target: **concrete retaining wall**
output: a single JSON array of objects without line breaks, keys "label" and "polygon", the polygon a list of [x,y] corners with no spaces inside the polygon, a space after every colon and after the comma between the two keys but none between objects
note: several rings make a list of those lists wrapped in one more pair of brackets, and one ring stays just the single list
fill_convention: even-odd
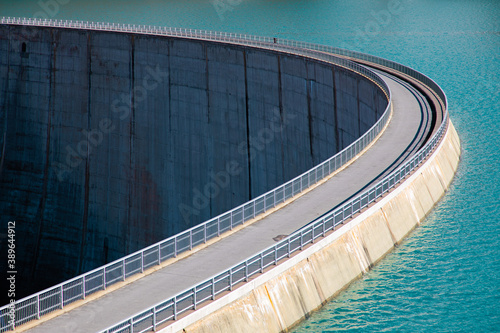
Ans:
[{"label": "concrete retaining wall", "polygon": [[421,222],[445,192],[453,178],[460,158],[460,144],[456,131],[451,123],[444,139],[430,158],[401,185],[381,200],[343,227],[281,264],[221,298],[164,328],[160,332],[164,333],[181,332],[185,333],[242,332],[283,332],[303,319],[307,314],[316,309],[369,269]]},{"label": "concrete retaining wall", "polygon": [[[234,207],[292,178],[331,156],[352,142],[378,119],[387,105],[386,97],[377,86],[360,75],[315,60],[249,48],[192,40],[119,33],[49,28],[27,28],[2,25],[0,29],[0,210],[3,220],[16,220],[17,265],[24,268],[17,275],[18,298],[116,259],[188,228]],[[4,241],[0,246],[2,254],[6,250]]]}]

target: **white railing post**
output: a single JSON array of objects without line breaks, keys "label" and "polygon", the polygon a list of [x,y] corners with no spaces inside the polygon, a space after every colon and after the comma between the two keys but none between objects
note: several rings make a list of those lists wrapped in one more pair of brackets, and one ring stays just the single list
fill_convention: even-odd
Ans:
[{"label": "white railing post", "polygon": [[158,265],[162,264],[161,263],[161,244],[158,244]]},{"label": "white railing post", "polygon": [[156,307],[153,307],[153,331],[156,331],[156,320],[157,322],[156,313]]},{"label": "white railing post", "polygon": [[290,251],[291,252],[290,246],[291,244],[290,237],[288,237],[287,252],[287,256],[289,259],[291,255]]},{"label": "white railing post", "polygon": [[175,237],[174,240],[174,257],[177,257],[177,237]]},{"label": "white railing post", "polygon": [[82,278],[82,295],[84,300],[86,296],[86,277],[85,274]]},{"label": "white railing post", "polygon": [[245,282],[248,282],[248,263],[249,262],[245,261]]},{"label": "white railing post", "polygon": [[145,272],[144,271],[144,251],[141,251],[141,273]]},{"label": "white railing post", "polygon": [[37,319],[40,319],[40,294],[37,294]]},{"label": "white railing post", "polygon": [[63,290],[63,286],[61,283],[60,290],[60,295],[61,305],[60,303],[61,309],[63,309],[64,305],[64,297]]},{"label": "white railing post", "polygon": [[[16,320],[13,320],[10,326],[12,331],[15,331],[16,327]],[[15,308],[15,304],[14,302],[14,306]]]},{"label": "white railing post", "polygon": [[215,300],[215,278],[212,278],[212,300]]},{"label": "white railing post", "polygon": [[194,310],[196,310],[197,303],[196,292],[196,288],[197,290],[196,285],[193,289],[193,298]]},{"label": "white railing post", "polygon": [[125,281],[126,277],[126,261],[127,260],[123,259],[122,264],[122,280]]},{"label": "white railing post", "polygon": [[192,229],[190,229],[189,232],[189,248],[191,251],[193,246],[192,233]]},{"label": "white railing post", "polygon": [[178,296],[174,296],[174,302],[173,306],[174,304],[173,310],[174,320],[177,320],[177,301],[176,297]]}]

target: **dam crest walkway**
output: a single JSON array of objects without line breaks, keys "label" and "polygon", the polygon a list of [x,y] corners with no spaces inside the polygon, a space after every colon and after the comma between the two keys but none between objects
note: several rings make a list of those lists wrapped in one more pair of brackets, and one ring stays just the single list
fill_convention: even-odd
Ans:
[{"label": "dam crest walkway", "polygon": [[[85,297],[85,279],[82,286],[84,298],[66,306],[63,301],[60,309],[46,314],[17,327],[16,331],[43,332],[130,332],[145,331],[153,327],[157,330],[157,309],[172,309],[170,319],[162,321],[162,327],[191,311],[191,301],[194,305],[194,310],[204,302],[216,297],[215,289],[217,283],[228,284],[229,288],[217,293],[217,297],[232,289],[239,282],[247,281],[250,275],[247,270],[256,268],[252,274],[262,272],[282,260],[287,260],[282,248],[266,252],[276,244],[287,245],[281,241],[294,235],[293,240],[288,240],[288,258],[291,244],[296,247],[298,241],[301,249],[305,238],[308,243],[325,234],[325,222],[320,230],[315,227],[317,220],[331,221],[332,229],[369,205],[398,183],[424,160],[439,140],[446,127],[447,115],[434,108],[429,103],[446,107],[446,98],[437,85],[413,70],[409,75],[406,67],[377,58],[352,52],[314,45],[270,38],[239,37],[235,34],[219,34],[166,30],[152,31],[149,27],[139,28],[91,25],[56,22],[57,27],[63,27],[164,35],[218,41],[280,51],[321,60],[329,59],[339,66],[348,66],[375,82],[389,86],[391,96],[390,110],[386,115],[390,119],[375,140],[359,153],[344,158],[345,165],[306,190],[263,214],[256,216],[233,229],[231,216],[231,230],[205,243],[181,253],[175,258],[162,263],[158,246],[158,266],[149,266],[138,274],[127,276],[123,272],[123,280],[108,288]],[[233,280],[233,267],[238,267],[239,275],[237,283]],[[311,224],[310,236],[298,231]],[[397,170],[402,172],[387,180],[386,176]],[[180,312],[175,306],[181,306],[184,301],[188,304]],[[144,262],[146,254],[144,252],[136,259]],[[269,255],[274,256],[274,263],[264,258]],[[342,209],[339,216],[337,206],[350,205]],[[374,72],[378,73],[377,80],[369,76]],[[102,277],[106,288],[106,270]],[[7,24],[24,24],[19,22],[8,21]],[[260,259],[255,260],[255,253],[260,253]],[[65,295],[61,288],[61,298]],[[351,64],[352,59],[359,62]],[[200,281],[205,281],[201,288]]]},{"label": "dam crest walkway", "polygon": [[274,238],[290,234],[337,206],[380,177],[384,170],[390,169],[391,165],[400,158],[401,154],[414,144],[415,138],[421,136],[420,130],[424,121],[429,117],[426,108],[430,109],[414,90],[404,85],[393,76],[384,74],[384,79],[390,87],[393,97],[393,114],[388,126],[372,147],[359,157],[346,168],[312,190],[256,222],[249,225],[188,256],[124,286],[28,330],[30,332],[98,332],[139,312],[152,305],[174,296],[199,282],[207,279],[276,243]]}]

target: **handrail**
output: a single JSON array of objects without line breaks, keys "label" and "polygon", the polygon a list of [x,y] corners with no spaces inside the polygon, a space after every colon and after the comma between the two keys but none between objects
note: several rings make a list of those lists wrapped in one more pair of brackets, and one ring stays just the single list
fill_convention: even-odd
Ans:
[{"label": "handrail", "polygon": [[[236,226],[245,222],[287,200],[332,173],[363,150],[380,132],[387,122],[390,114],[390,90],[381,78],[364,67],[353,62],[324,53],[336,50],[339,55],[354,57],[359,53],[318,45],[257,36],[186,29],[148,27],[101,23],[11,18],[1,18],[0,24],[12,24],[32,26],[41,26],[126,32],[152,34],[201,39],[274,49],[293,48],[300,54],[306,53],[320,60],[327,61],[354,70],[376,82],[389,98],[389,103],[381,118],[364,135],[340,152],[324,162],[284,184],[244,204],[192,228],[108,264],[22,299],[16,302],[16,320],[15,325],[19,325],[65,306],[94,292],[105,289],[116,282],[123,281],[130,276],[162,262],[207,241]],[[7,323],[9,306],[0,307],[0,331],[4,331],[10,327]],[[310,45],[311,49],[298,49],[301,45]],[[368,58],[373,56],[363,55]]]},{"label": "handrail", "polygon": [[176,28],[139,25],[122,24],[82,21],[42,19],[27,18],[1,17],[0,24],[4,24],[43,27],[54,27],[89,30],[96,30],[118,32],[128,32],[141,34],[158,35],[163,35],[175,37],[198,38],[206,40],[229,41],[235,43],[239,41],[249,45],[248,43],[254,43],[268,46],[272,44],[284,45],[325,52],[355,59],[368,61],[394,69],[403,69],[411,71],[411,76],[427,85],[438,94],[441,100],[445,101],[446,97],[442,91],[436,83],[424,75],[412,69],[398,63],[374,56],[355,51],[351,51],[334,47],[311,43],[289,40],[278,38],[257,36],[238,33],[217,32],[205,30]]},{"label": "handrail", "polygon": [[[354,215],[358,213],[393,188],[418,167],[433,151],[436,146],[441,142],[449,123],[448,111],[446,107],[444,118],[438,130],[429,141],[418,153],[376,184],[355,197],[345,204],[331,212],[321,217],[290,235],[278,243],[216,275],[194,286],[187,289],[173,297],[165,300],[128,318],[121,322],[101,331],[101,333],[134,332],[136,327],[140,327],[141,332],[152,330],[170,320],[176,320],[179,315],[190,310],[196,310],[197,306],[209,300],[215,300],[216,296],[223,292],[232,290],[238,283],[245,282],[253,276],[262,273],[267,267],[278,264],[281,259],[288,258],[294,253],[301,250],[306,245],[312,243],[319,237],[325,237],[326,233],[343,223]],[[445,97],[443,104],[447,105],[446,96],[440,88],[436,93]]]}]

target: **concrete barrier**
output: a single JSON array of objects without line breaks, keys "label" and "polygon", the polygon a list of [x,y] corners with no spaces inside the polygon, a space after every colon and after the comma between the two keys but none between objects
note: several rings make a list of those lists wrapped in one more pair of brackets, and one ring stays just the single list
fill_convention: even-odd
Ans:
[{"label": "concrete barrier", "polygon": [[302,252],[223,297],[180,319],[159,331],[163,333],[184,332],[190,333],[235,332],[282,332],[293,326],[342,290],[368,270],[420,223],[444,194],[452,181],[460,160],[460,143],[457,134],[450,120],[447,132],[443,140],[426,162],[398,187],[381,200],[335,232],[307,248]]}]

